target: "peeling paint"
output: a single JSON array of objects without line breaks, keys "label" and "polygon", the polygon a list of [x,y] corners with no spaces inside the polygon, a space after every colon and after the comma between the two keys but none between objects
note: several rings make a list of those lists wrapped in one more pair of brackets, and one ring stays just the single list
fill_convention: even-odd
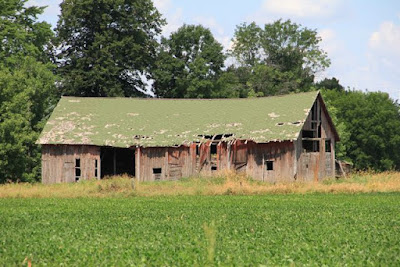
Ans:
[{"label": "peeling paint", "polygon": [[270,113],[267,115],[271,118],[277,118],[281,116],[279,115],[274,112]]}]

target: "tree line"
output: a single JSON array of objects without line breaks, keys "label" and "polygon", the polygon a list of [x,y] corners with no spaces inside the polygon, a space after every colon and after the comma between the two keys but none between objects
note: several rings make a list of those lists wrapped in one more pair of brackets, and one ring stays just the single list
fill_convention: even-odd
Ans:
[{"label": "tree line", "polygon": [[389,98],[387,94],[379,92],[367,92],[345,89],[336,78],[315,82],[315,75],[329,67],[331,61],[320,46],[321,40],[316,31],[288,20],[280,20],[260,26],[255,23],[237,25],[232,40],[232,47],[226,51],[209,29],[201,25],[183,25],[169,36],[161,36],[162,28],[167,23],[151,0],[64,0],[61,4],[61,14],[55,29],[51,31],[51,25],[38,19],[45,7],[26,7],[27,0],[0,1],[0,182],[15,181],[26,181],[31,182],[40,180],[40,149],[35,143],[49,115],[62,95],[74,96],[192,98],[241,98],[267,96],[316,90],[321,90],[343,141],[337,145],[337,157],[353,163],[356,169],[390,170],[400,168],[400,152],[398,152],[400,123],[398,103]]}]

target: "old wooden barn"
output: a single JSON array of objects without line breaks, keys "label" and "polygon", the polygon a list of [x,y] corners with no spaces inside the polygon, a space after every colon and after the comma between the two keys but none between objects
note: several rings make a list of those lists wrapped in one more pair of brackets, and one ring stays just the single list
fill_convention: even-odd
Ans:
[{"label": "old wooden barn", "polygon": [[209,175],[218,170],[230,169],[246,173],[255,179],[268,182],[303,181],[315,181],[335,175],[335,142],[340,140],[319,91],[281,96],[245,99],[217,99],[213,100],[169,99],[95,98],[62,97],[46,125],[38,141],[42,146],[42,183],[74,182],[94,178],[99,179],[108,175],[128,174],[142,181],[178,179],[200,173]]}]

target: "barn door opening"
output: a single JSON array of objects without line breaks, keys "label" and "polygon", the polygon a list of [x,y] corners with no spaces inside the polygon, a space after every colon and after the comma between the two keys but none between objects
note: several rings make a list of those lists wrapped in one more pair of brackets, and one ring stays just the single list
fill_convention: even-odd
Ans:
[{"label": "barn door opening", "polygon": [[135,176],[135,151],[131,149],[123,148],[101,147],[101,178],[106,177],[104,176],[121,175],[126,174],[130,176]]}]

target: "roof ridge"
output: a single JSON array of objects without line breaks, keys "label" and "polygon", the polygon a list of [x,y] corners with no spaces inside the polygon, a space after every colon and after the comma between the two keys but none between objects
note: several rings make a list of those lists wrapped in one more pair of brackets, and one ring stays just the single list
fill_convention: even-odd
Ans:
[{"label": "roof ridge", "polygon": [[258,97],[236,98],[164,98],[150,97],[146,98],[136,97],[103,97],[105,96],[98,97],[76,96],[61,96],[61,98],[82,99],[107,99],[111,100],[111,99],[140,100],[151,100],[164,101],[162,100],[169,101],[183,100],[194,101],[216,101],[221,100],[225,101],[236,100],[251,100],[271,98],[279,98],[291,96],[295,96],[315,93],[313,94],[318,95],[320,93],[320,89],[315,91],[301,92],[297,93],[293,93],[278,95],[266,96]]}]

